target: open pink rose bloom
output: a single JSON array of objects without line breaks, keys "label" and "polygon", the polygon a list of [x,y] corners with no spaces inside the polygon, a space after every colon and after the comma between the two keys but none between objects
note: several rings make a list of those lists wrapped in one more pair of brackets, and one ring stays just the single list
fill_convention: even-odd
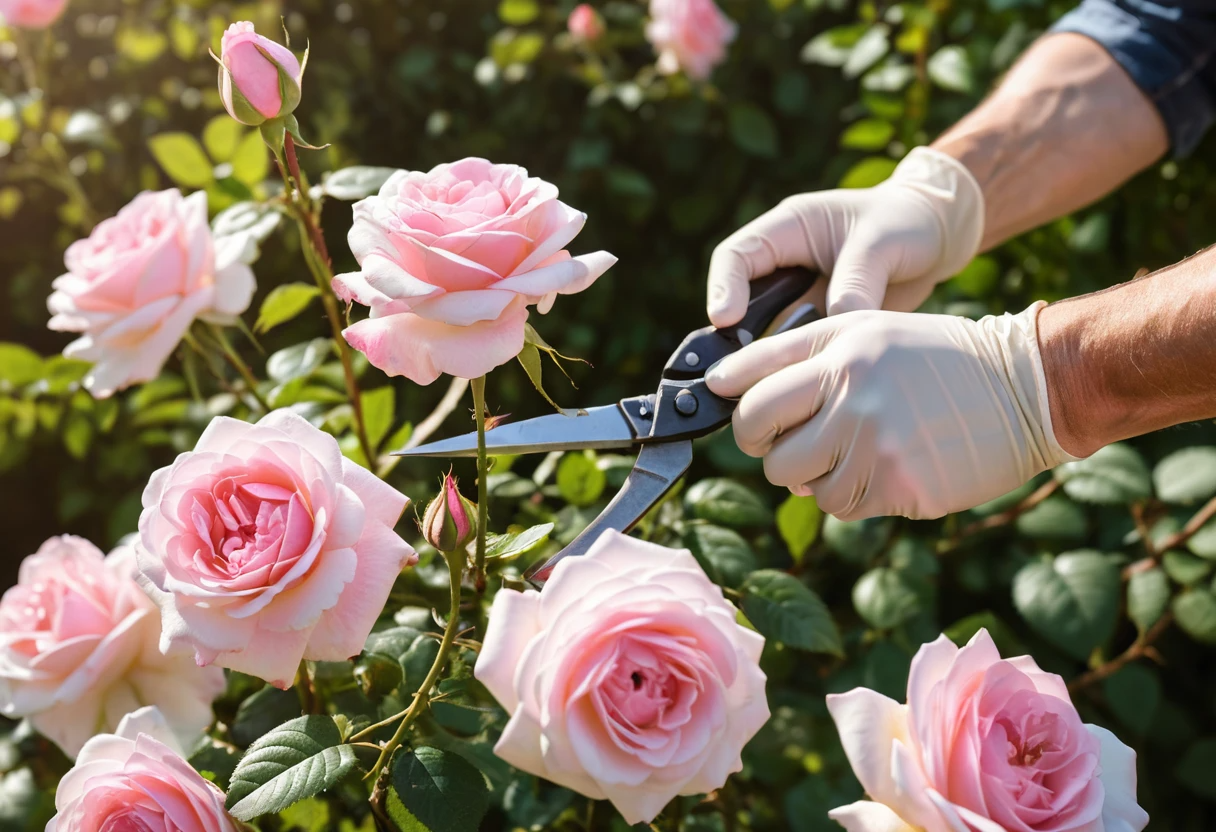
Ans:
[{"label": "open pink rose bloom", "polygon": [[682,71],[695,80],[707,80],[714,68],[725,60],[728,46],[737,36],[737,27],[718,7],[713,0],[650,0],[651,20],[646,27],[646,36],[658,53],[657,69],[662,73],[672,74]]},{"label": "open pink rose bloom", "polygon": [[335,439],[288,410],[274,411],[255,425],[224,417],[213,419],[194,449],[154,474],[144,492],[137,551],[143,587],[163,610],[162,648],[189,644],[199,664],[216,664],[258,676],[280,687],[290,687],[301,659],[341,661],[360,653],[401,569],[417,560],[413,549],[392,531],[408,501],[406,497],[342,455]]},{"label": "open pink rose bloom", "polygon": [[344,330],[346,340],[386,374],[406,377],[419,384],[429,384],[442,374],[475,379],[513,358],[523,349],[528,305],[536,304],[542,313],[549,310],[557,294],[572,294],[586,289],[617,260],[605,251],[573,258],[565,248],[583,228],[586,216],[559,201],[557,188],[514,165],[496,165],[480,158],[439,165],[427,173],[399,171],[388,179],[377,194],[357,203],[348,240],[362,270],[337,276],[332,284],[339,297],[371,307],[371,317]]},{"label": "open pink rose bloom", "polygon": [[736,612],[689,552],[669,549],[609,531],[584,556],[562,560],[541,592],[502,590],[495,597],[488,630],[474,673],[512,716],[494,751],[510,764],[596,799],[610,799],[629,824],[651,821],[676,795],[706,793],[722,786],[729,775],[742,769],[741,749],[769,718],[764,675],[758,666],[764,638],[736,623]]},{"label": "open pink rose bloom", "polygon": [[21,564],[18,583],[6,591],[0,603],[0,713],[11,718],[29,717],[34,727],[73,757],[94,733],[115,727],[126,713],[146,705],[159,705],[184,743],[194,740],[212,721],[211,702],[224,688],[223,672],[217,668],[196,668],[189,653],[164,656],[159,649],[160,619],[157,609],[137,585],[134,553],[123,546],[106,557],[87,540],[71,536],[51,538]]},{"label": "open pink rose bloom", "polygon": [[45,29],[57,21],[63,13],[67,5],[67,0],[0,0],[0,22],[12,27],[33,30]]},{"label": "open pink rose bloom", "polygon": [[983,629],[961,650],[944,636],[920,648],[912,663],[908,684],[908,705],[901,705],[864,687],[828,697],[828,708],[837,725],[847,756],[870,799],[836,809],[829,814],[851,832],[1140,832],[1149,819],[1136,801],[1136,753],[1103,727],[1082,724],[1061,677],[1042,671],[1029,656],[1002,660],[989,634]]}]

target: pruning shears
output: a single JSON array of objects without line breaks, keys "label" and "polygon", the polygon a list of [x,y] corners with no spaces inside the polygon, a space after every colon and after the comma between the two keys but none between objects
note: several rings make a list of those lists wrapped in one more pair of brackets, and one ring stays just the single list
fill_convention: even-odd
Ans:
[{"label": "pruning shears", "polygon": [[[616,403],[577,411],[577,415],[553,414],[497,426],[486,432],[486,444],[489,454],[510,455],[582,450],[637,450],[636,463],[622,486],[607,507],[567,546],[547,561],[534,565],[524,577],[539,589],[560,560],[584,554],[606,529],[628,532],[659,502],[692,465],[694,439],[715,432],[730,422],[737,402],[717,396],[706,386],[704,375],[711,366],[761,336],[792,329],[824,317],[818,307],[807,299],[818,275],[803,268],[787,268],[750,283],[751,298],[745,317],[736,325],[724,328],[707,327],[690,332],[667,362],[656,393],[622,399]],[[414,457],[469,457],[477,454],[477,436],[474,432],[400,451],[396,455]]]}]

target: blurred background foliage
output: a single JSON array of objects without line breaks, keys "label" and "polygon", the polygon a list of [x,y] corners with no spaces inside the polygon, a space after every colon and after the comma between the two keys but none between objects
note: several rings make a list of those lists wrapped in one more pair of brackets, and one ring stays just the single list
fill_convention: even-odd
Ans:
[{"label": "blurred background foliage", "polygon": [[[148,473],[191,446],[211,415],[234,408],[232,397],[195,401],[178,362],[157,381],[110,400],[95,402],[77,386],[85,365],[55,356],[68,339],[46,329],[46,299],[67,245],[145,188],[207,189],[213,212],[271,194],[269,158],[258,139],[222,114],[208,51],[231,20],[250,19],[268,34],[282,21],[296,48],[312,47],[299,118],[306,137],[329,148],[301,156],[310,177],[351,164],[421,168],[473,154],[520,165],[560,186],[563,200],[590,215],[575,250],[608,249],[621,260],[604,279],[532,323],[556,349],[591,361],[571,368],[577,392],[551,373],[550,392],[563,404],[598,404],[652,389],[660,365],[687,331],[703,324],[704,272],[715,242],[792,192],[878,183],[911,147],[927,142],[978,102],[1024,47],[1070,6],[1049,0],[939,0],[882,4],[836,0],[722,0],[741,33],[709,85],[656,75],[642,31],[646,7],[633,1],[597,3],[609,33],[594,45],[575,43],[564,29],[570,0],[374,0],[236,4],[158,0],[76,0],[48,37],[0,33],[0,427],[0,481],[6,532],[0,571],[8,586],[20,560],[53,533],[80,533],[105,548],[134,530]],[[1216,491],[1216,429],[1205,423],[1158,433],[1035,481],[1002,501],[941,521],[822,522],[811,502],[786,499],[723,434],[703,442],[688,488],[651,517],[653,539],[691,547],[717,581],[740,591],[748,616],[790,574],[786,598],[819,611],[813,587],[836,623],[771,640],[765,659],[775,719],[750,746],[745,772],[720,796],[725,812],[691,814],[685,828],[722,828],[722,817],[737,817],[746,829],[833,829],[824,812],[858,796],[821,696],[862,683],[901,700],[911,654],[943,630],[959,641],[986,625],[1006,655],[1026,652],[1073,683],[1084,719],[1111,727],[1140,752],[1141,801],[1154,817],[1150,829],[1205,830],[1216,820],[1216,669],[1210,644],[1216,643],[1216,526],[1201,514]],[[1090,291],[1176,261],[1213,242],[1216,225],[1216,148],[1210,140],[1190,160],[1164,160],[1094,207],[1022,236],[975,262],[937,292],[925,309],[975,316]],[[492,485],[495,524],[556,522],[555,541],[569,540],[612,492],[629,460],[572,455],[562,460],[500,466]],[[302,296],[297,316],[259,336],[280,402],[340,403],[342,386],[333,356],[306,340],[326,333],[320,308]],[[378,439],[391,448],[439,401],[443,388],[395,384],[377,391]],[[495,826],[535,828],[568,823],[568,792],[498,792]],[[272,235],[256,267],[260,288],[248,322],[272,288],[309,279],[293,246]],[[491,408],[520,418],[546,409],[517,366],[490,377]],[[323,221],[337,272],[355,266],[344,242],[350,203],[330,200]],[[393,474],[419,505],[429,496],[437,468],[410,463]],[[21,788],[15,773],[0,783],[0,806]],[[464,405],[445,429],[463,430]],[[363,366],[365,387],[380,385]]]}]

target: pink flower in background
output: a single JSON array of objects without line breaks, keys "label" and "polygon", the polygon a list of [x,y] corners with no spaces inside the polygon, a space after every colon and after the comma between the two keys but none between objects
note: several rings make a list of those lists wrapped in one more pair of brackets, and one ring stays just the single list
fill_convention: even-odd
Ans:
[{"label": "pink flower in background", "polygon": [[603,20],[593,7],[585,3],[576,7],[570,15],[567,22],[569,32],[577,39],[587,42],[592,42],[599,39],[605,33],[605,28]]},{"label": "pink flower in background", "polygon": [[832,811],[830,815],[851,832],[956,832],[1140,832],[1149,820],[1136,801],[1136,754],[1104,728],[1082,724],[1061,677],[1042,671],[1028,655],[1003,661],[987,631],[981,629],[961,651],[945,636],[920,648],[912,663],[905,706],[863,687],[826,698],[850,763],[870,798]]},{"label": "pink flower in background", "polygon": [[542,313],[549,310],[557,294],[571,294],[587,288],[617,260],[605,251],[572,258],[565,248],[581,230],[587,216],[559,202],[557,188],[515,165],[498,165],[472,158],[439,166],[426,173],[398,171],[382,187],[378,194],[356,203],[349,244],[362,270],[337,276],[333,287],[341,298],[370,306],[372,316],[345,329],[345,339],[384,372],[427,385],[443,373],[474,379],[515,357],[523,347],[528,304],[536,304]]},{"label": "pink flower in background", "polygon": [[0,603],[0,713],[8,717],[29,717],[35,728],[59,745],[70,756],[75,756],[88,739],[100,731],[114,728],[125,714],[148,704],[160,706],[183,741],[192,741],[212,722],[211,701],[225,689],[222,670],[197,668],[189,654],[165,656],[159,650],[160,619],[156,608],[137,585],[134,554],[129,547],[121,547],[106,557],[89,542],[76,536],[53,537],[21,563],[18,583],[6,591]]},{"label": "pink flower in background", "polygon": [[417,560],[413,549],[393,532],[408,498],[343,456],[335,439],[288,410],[278,410],[253,425],[226,417],[213,419],[194,449],[153,474],[144,492],[137,554],[143,587],[163,610],[162,648],[190,645],[199,664],[216,664],[263,678],[282,688],[290,687],[301,659],[339,661],[358,654],[384,606],[399,571]]},{"label": "pink flower in background", "polygon": [[0,22],[16,28],[35,30],[47,28],[59,19],[67,5],[67,0],[0,0]]},{"label": "pink flower in background", "polygon": [[219,788],[202,777],[184,758],[184,753],[157,708],[144,708],[125,717],[114,733],[93,737],[82,750],[74,766],[60,781],[55,797],[56,815],[46,826],[46,832],[235,832],[236,826],[225,810],[225,795]]},{"label": "pink flower in background", "polygon": [[251,240],[241,235],[214,238],[207,220],[207,195],[201,191],[184,198],[176,188],[140,194],[114,217],[101,222],[86,239],[71,244],[64,257],[68,272],[55,280],[48,304],[51,330],[83,333],[63,350],[66,356],[95,362],[83,385],[99,399],[132,384],[155,378],[194,320],[199,318],[220,323],[232,323],[248,306],[256,286],[248,262],[257,251]]},{"label": "pink flower in background", "polygon": [[563,560],[541,592],[503,590],[495,597],[487,635],[474,673],[512,716],[494,751],[511,765],[597,799],[610,799],[628,823],[649,822],[675,795],[711,792],[742,767],[740,750],[769,718],[763,673],[758,666],[764,638],[737,623],[735,611],[689,553],[647,543],[610,531],[601,536],[585,556]]},{"label": "pink flower in background", "polygon": [[256,126],[267,120],[287,115],[295,110],[301,97],[302,68],[300,62],[287,47],[256,33],[252,22],[243,21],[231,24],[222,37],[219,76],[219,88],[222,102],[228,114],[241,123]]},{"label": "pink flower in background", "polygon": [[699,80],[707,79],[714,68],[725,59],[727,47],[734,39],[738,28],[717,6],[712,0],[650,0],[651,19],[646,28],[646,36],[659,54],[657,67],[661,73],[672,74],[682,70],[690,77]]}]

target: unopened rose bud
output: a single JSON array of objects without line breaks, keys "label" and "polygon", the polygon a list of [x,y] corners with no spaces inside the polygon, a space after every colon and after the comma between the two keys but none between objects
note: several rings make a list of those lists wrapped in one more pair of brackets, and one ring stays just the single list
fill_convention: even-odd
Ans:
[{"label": "unopened rose bud", "polygon": [[600,38],[605,33],[605,26],[603,20],[593,7],[585,3],[576,7],[568,18],[568,30],[577,40],[591,42]]},{"label": "unopened rose bud", "polygon": [[237,121],[250,126],[257,126],[268,120],[289,115],[300,102],[302,73],[301,63],[288,48],[255,32],[253,22],[234,22],[222,36],[219,77],[219,89],[225,109]]},{"label": "unopened rose bud", "polygon": [[476,534],[477,520],[477,506],[460,495],[456,479],[449,473],[444,478],[440,493],[427,507],[421,529],[427,542],[441,552],[455,551],[467,545]]}]

